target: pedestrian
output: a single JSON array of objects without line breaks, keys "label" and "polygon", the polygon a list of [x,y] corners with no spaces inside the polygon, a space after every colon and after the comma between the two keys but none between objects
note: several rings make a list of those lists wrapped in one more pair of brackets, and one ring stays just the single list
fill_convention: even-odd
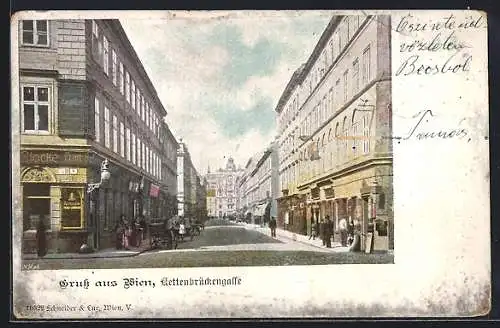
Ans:
[{"label": "pedestrian", "polygon": [[312,237],[313,241],[314,240],[316,239],[317,233],[317,225],[315,221],[314,222],[314,218],[311,223],[311,232],[309,238],[310,241]]},{"label": "pedestrian", "polygon": [[325,238],[326,246],[327,248],[331,248],[331,240],[333,232],[333,222],[331,221],[329,216],[327,214],[325,222],[325,229],[324,227],[325,233]]},{"label": "pedestrian", "polygon": [[179,225],[179,234],[182,242],[184,240],[184,236],[186,232],[185,224],[184,223],[184,219],[181,219]]},{"label": "pedestrian", "polygon": [[349,221],[347,228],[347,246],[350,246],[354,240],[354,237],[355,225],[354,221],[350,216]]},{"label": "pedestrian", "polygon": [[37,255],[41,258],[45,256],[47,253],[47,246],[46,231],[46,227],[44,223],[44,219],[42,214],[41,216],[40,214],[36,230]]},{"label": "pedestrian", "polygon": [[123,248],[125,229],[125,215],[121,214],[117,223],[115,227],[115,246],[117,250],[118,250]]},{"label": "pedestrian", "polygon": [[347,220],[344,218],[342,218],[339,223],[339,228],[341,239],[341,245],[345,247],[346,245],[347,247]]},{"label": "pedestrian", "polygon": [[277,222],[274,216],[272,216],[269,222],[269,226],[271,230],[271,237],[276,237],[276,234]]},{"label": "pedestrian", "polygon": [[322,219],[320,219],[319,225],[319,229],[320,237],[322,241],[323,246],[327,245],[326,244],[325,235],[325,229],[324,220]]}]

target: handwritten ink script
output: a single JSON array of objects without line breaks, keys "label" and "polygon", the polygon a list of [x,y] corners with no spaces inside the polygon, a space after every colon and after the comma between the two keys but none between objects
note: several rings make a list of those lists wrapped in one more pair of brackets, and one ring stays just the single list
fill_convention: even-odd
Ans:
[{"label": "handwritten ink script", "polygon": [[392,139],[403,140],[415,139],[418,140],[447,139],[457,139],[470,141],[468,130],[465,127],[461,126],[465,119],[460,119],[456,126],[449,128],[443,128],[433,129],[428,127],[428,123],[434,119],[435,115],[431,110],[425,110],[418,113],[413,116],[414,122],[407,134],[403,136],[397,136],[391,137]]},{"label": "handwritten ink script", "polygon": [[[395,76],[426,75],[449,74],[457,74],[470,72],[473,58],[469,51],[470,47],[461,37],[464,31],[469,31],[475,29],[486,28],[486,23],[485,18],[476,12],[464,18],[458,18],[453,14],[449,14],[436,20],[426,21],[422,21],[418,18],[410,14],[405,16],[400,19],[396,26],[395,31],[405,36],[407,40],[399,44],[399,52],[403,54],[401,63],[395,72]],[[442,56],[429,56],[429,54],[437,54],[439,53],[446,53]]]}]

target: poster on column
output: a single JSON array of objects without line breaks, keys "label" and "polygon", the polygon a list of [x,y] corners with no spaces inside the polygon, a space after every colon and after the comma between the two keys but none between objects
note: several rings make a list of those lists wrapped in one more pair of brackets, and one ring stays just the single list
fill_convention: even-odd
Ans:
[{"label": "poster on column", "polygon": [[[60,319],[146,319],[338,317],[472,317],[489,313],[491,301],[487,18],[484,12],[470,10],[426,11],[335,11],[329,10],[271,11],[22,11],[11,18],[12,134],[12,315],[17,320]],[[120,194],[118,171],[130,177],[141,177],[148,185],[137,189],[139,178],[129,182],[123,198],[134,204],[134,213],[119,213],[120,205],[98,196]],[[77,89],[82,106],[60,106],[60,87]],[[156,198],[160,192],[169,202],[154,202],[154,212],[163,216],[151,218],[148,202],[136,208],[140,199]],[[99,174],[89,174],[87,158],[107,159]],[[60,161],[55,152],[75,153],[85,162]],[[57,172],[79,172],[77,179],[62,183]],[[266,217],[257,209],[275,201],[277,210]],[[324,293],[324,280],[317,277],[328,277],[336,292]]]}]

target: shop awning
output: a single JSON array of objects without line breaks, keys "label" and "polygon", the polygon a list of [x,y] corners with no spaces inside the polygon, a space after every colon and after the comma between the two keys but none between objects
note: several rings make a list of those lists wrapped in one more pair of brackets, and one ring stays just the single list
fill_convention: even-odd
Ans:
[{"label": "shop awning", "polygon": [[266,203],[264,204],[258,205],[255,210],[254,213],[255,216],[264,216],[266,209],[266,207],[270,204]]}]

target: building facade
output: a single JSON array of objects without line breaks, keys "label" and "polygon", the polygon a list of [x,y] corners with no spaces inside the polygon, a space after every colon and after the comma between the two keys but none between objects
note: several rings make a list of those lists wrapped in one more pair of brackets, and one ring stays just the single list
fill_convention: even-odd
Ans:
[{"label": "building facade", "polygon": [[202,179],[193,164],[187,145],[181,140],[179,143],[177,154],[177,201],[178,215],[183,217],[196,218],[203,216],[203,212],[200,207],[206,205],[206,195],[205,188],[202,184]]},{"label": "building facade", "polygon": [[207,215],[210,217],[234,217],[237,213],[236,208],[238,196],[237,193],[237,180],[243,171],[241,169],[237,168],[232,157],[230,157],[227,162],[225,169],[221,168],[214,172],[210,172],[210,168],[205,178],[207,183]]},{"label": "building facade", "polygon": [[310,233],[311,222],[327,216],[333,219],[336,230],[340,219],[351,219],[360,225],[362,239],[361,248],[372,238],[374,249],[393,249],[393,231],[392,150],[391,67],[390,16],[333,16],[306,63],[296,70],[284,91],[276,108],[279,137],[279,169],[281,192],[278,208],[278,225],[295,232],[303,234]]},{"label": "building facade", "polygon": [[179,147],[179,144],[166,123],[162,122],[160,131],[161,135],[160,139],[162,148],[162,167],[161,169],[163,189],[165,191],[160,208],[162,210],[158,217],[161,218],[170,218],[178,213],[177,193],[177,151]]},{"label": "building facade", "polygon": [[[158,198],[167,192],[162,181],[163,153],[159,139],[160,124],[166,112],[152,84],[118,20],[24,20],[19,25],[20,124],[21,144],[21,180],[23,223],[23,252],[33,252],[35,247],[35,228],[40,217],[44,220],[47,230],[49,252],[56,251],[65,252],[77,251],[83,243],[97,249],[114,246],[114,228],[121,213],[131,218],[143,215],[148,219],[159,215],[161,210]],[[110,180],[93,191],[87,190],[88,185],[99,181],[101,164],[105,158],[109,161]]]},{"label": "building facade", "polygon": [[275,143],[273,143],[263,151],[256,154],[248,161],[244,172],[238,182],[238,194],[240,198],[238,210],[243,216],[247,222],[255,224],[264,224],[268,222],[271,216],[277,217],[277,199],[279,196],[278,158]]}]

